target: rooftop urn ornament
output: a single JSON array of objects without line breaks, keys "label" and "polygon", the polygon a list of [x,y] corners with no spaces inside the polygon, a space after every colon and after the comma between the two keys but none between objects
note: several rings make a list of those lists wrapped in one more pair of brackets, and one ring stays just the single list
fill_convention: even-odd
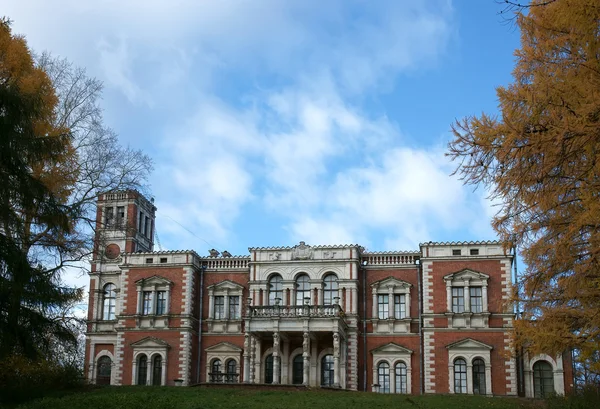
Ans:
[{"label": "rooftop urn ornament", "polygon": [[210,249],[209,251],[210,257],[218,257],[220,253],[218,250],[214,249]]},{"label": "rooftop urn ornament", "polygon": [[222,256],[225,257],[232,257],[231,253],[226,250],[225,249],[222,253]]}]

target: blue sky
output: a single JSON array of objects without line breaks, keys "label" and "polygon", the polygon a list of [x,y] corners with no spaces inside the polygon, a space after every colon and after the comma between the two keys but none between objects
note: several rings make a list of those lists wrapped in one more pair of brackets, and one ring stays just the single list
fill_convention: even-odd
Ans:
[{"label": "blue sky", "polygon": [[519,31],[497,14],[503,9],[494,0],[464,1],[301,1],[297,0],[215,1],[156,1],[4,0],[2,13],[13,19],[13,32],[25,34],[31,48],[39,52],[45,50],[69,59],[105,83],[102,105],[106,122],[119,134],[123,143],[142,148],[156,161],[150,183],[157,207],[157,233],[164,249],[193,249],[204,256],[211,247],[245,255],[249,246],[292,245],[302,240],[310,244],[360,243],[372,251],[418,249],[418,242],[495,239],[489,223],[494,210],[482,191],[475,191],[449,175],[454,167],[444,156],[454,118],[497,112],[496,86],[510,83]]}]

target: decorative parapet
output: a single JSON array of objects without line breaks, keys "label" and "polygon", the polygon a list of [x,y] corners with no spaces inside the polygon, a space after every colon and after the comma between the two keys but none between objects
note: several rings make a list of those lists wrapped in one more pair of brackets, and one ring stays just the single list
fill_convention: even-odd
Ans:
[{"label": "decorative parapet", "polygon": [[250,261],[250,256],[232,256],[230,257],[205,257],[201,258],[202,265],[205,265],[207,270],[233,270],[248,269],[248,264]]},{"label": "decorative parapet", "polygon": [[247,313],[247,318],[270,318],[274,317],[287,318],[300,318],[304,317],[313,318],[344,317],[344,312],[340,305],[336,304],[331,305],[313,305],[291,306],[281,306],[277,305],[273,306],[248,306]]},{"label": "decorative parapet", "polygon": [[420,260],[421,252],[409,251],[395,252],[392,251],[388,252],[373,252],[363,253],[361,256],[361,261],[364,265],[366,261],[366,267],[375,266],[383,266],[414,265],[419,258]]}]

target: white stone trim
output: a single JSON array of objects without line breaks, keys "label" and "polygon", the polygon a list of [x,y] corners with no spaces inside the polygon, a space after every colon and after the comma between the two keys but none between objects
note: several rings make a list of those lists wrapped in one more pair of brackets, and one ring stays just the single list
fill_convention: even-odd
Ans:
[{"label": "white stone trim", "polygon": [[473,394],[473,388],[472,367],[474,359],[482,359],[485,364],[486,390],[486,395],[490,396],[493,395],[492,386],[491,363],[491,351],[492,347],[471,339],[467,339],[447,346],[448,350],[449,393],[454,394],[454,364],[455,360],[461,358],[465,360],[467,365],[467,394]]},{"label": "white stone trim", "polygon": [[533,367],[536,362],[541,361],[546,361],[553,367],[554,383],[554,391],[559,395],[565,395],[564,380],[564,369],[562,355],[557,355],[555,359],[546,354],[541,354],[533,356],[533,358],[529,359],[528,354],[525,354],[523,362],[524,364],[524,375],[525,393],[526,397],[534,398],[534,384]]},{"label": "white stone trim", "polygon": [[422,287],[423,295],[422,293],[423,307],[423,314],[430,314],[434,313],[433,306],[433,262],[429,261],[423,261],[422,264]]},{"label": "white stone trim", "polygon": [[425,393],[436,393],[435,372],[435,339],[434,341],[435,333],[428,331],[423,331],[423,340],[424,346],[423,350],[424,370],[424,385]]},{"label": "white stone trim", "polygon": [[393,343],[388,343],[390,344],[383,345],[371,351],[373,362],[372,368],[373,374],[373,384],[378,384],[378,368],[380,363],[384,362],[388,363],[390,372],[390,393],[400,393],[395,390],[396,386],[395,377],[395,365],[402,362],[406,365],[407,375],[407,394],[412,394],[412,371],[411,358],[413,351]]}]

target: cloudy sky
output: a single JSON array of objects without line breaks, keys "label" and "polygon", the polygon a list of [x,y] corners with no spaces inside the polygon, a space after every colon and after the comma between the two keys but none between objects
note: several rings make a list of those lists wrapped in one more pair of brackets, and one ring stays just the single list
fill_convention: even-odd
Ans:
[{"label": "cloudy sky", "polygon": [[193,249],[203,256],[210,247],[245,255],[249,246],[292,245],[302,240],[310,244],[358,243],[372,250],[414,250],[420,242],[432,240],[485,240],[495,238],[488,222],[494,211],[483,192],[475,191],[450,175],[454,167],[444,156],[453,119],[498,110],[494,87],[509,83],[519,33],[499,16],[502,7],[493,0],[463,1],[221,0],[103,0],[4,0],[1,13],[13,19],[13,31],[25,35],[31,48],[65,57],[105,83],[102,103],[106,122],[119,134],[123,143],[142,148],[156,161],[150,185],[157,204],[157,232],[163,249]]}]

